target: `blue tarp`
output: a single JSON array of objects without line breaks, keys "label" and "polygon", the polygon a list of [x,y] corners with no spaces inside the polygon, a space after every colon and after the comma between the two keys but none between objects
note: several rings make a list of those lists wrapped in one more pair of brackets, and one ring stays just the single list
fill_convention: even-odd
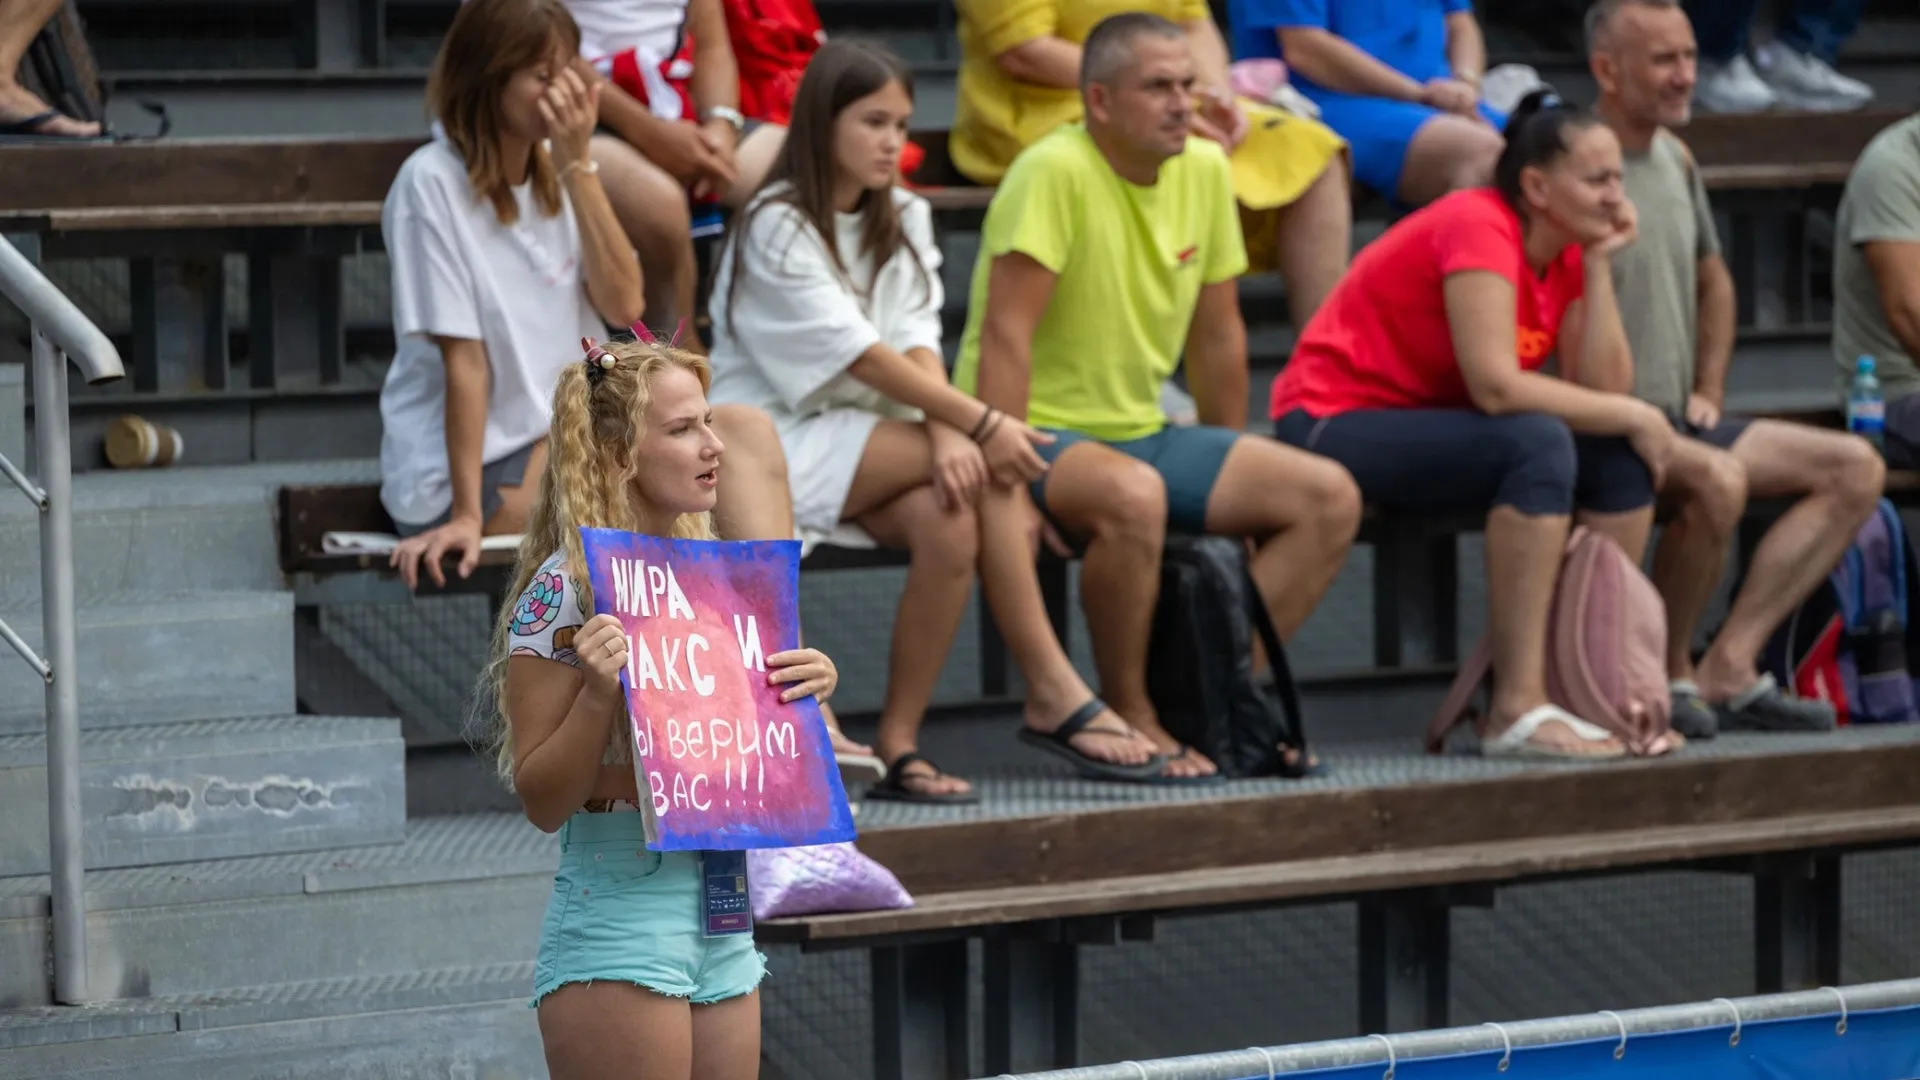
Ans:
[{"label": "blue tarp", "polygon": [[[1732,1027],[1630,1037],[1623,1058],[1613,1057],[1619,1038],[1516,1049],[1507,1072],[1497,1071],[1501,1052],[1399,1061],[1394,1080],[1503,1080],[1510,1077],[1562,1080],[1913,1080],[1920,1077],[1920,1006],[1849,1014],[1845,1035],[1836,1032],[1837,1015],[1743,1025],[1738,1046],[1729,1046]],[[1382,1080],[1385,1064],[1385,1045],[1380,1063],[1284,1075],[1342,1080]]]}]

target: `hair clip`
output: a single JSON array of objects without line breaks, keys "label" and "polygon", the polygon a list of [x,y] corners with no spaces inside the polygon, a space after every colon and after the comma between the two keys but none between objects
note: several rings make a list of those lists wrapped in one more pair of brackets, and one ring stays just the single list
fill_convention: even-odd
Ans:
[{"label": "hair clip", "polygon": [[637,321],[630,326],[630,330],[638,341],[649,345],[657,344],[656,338],[643,321]]},{"label": "hair clip", "polygon": [[617,357],[589,337],[582,337],[581,344],[590,381],[596,381],[617,364]]},{"label": "hair clip", "polygon": [[1556,93],[1552,91],[1546,91],[1539,100],[1539,111],[1545,111],[1565,107],[1565,101]]}]

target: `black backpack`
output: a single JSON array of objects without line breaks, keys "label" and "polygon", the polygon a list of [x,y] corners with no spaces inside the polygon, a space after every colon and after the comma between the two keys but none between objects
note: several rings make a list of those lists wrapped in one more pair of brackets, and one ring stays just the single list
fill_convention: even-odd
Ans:
[{"label": "black backpack", "polygon": [[[1162,563],[1160,595],[1153,619],[1147,674],[1149,695],[1168,734],[1211,758],[1226,777],[1309,775],[1306,737],[1297,692],[1282,644],[1249,571],[1243,542],[1229,538],[1168,535]],[[1264,644],[1271,682],[1253,672],[1251,651],[1255,633]],[[1297,764],[1288,765],[1280,753],[1281,744],[1298,749]]]}]

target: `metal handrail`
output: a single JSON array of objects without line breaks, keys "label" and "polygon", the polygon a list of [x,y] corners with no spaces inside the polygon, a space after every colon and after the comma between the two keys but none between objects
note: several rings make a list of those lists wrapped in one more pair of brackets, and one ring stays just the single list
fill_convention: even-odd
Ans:
[{"label": "metal handrail", "polygon": [[0,236],[0,291],[22,310],[37,331],[42,333],[79,368],[90,386],[111,383],[124,377],[125,370],[117,350],[105,334],[64,294],[44,276],[32,261],[4,238]]},{"label": "metal handrail", "polygon": [[44,659],[1,621],[0,636],[45,680],[47,728],[54,1000],[65,1005],[89,1001],[84,882],[84,832],[80,780],[80,740],[73,551],[71,453],[66,365],[70,358],[93,386],[125,377],[121,357],[107,337],[9,241],[0,236],[0,291],[24,311],[31,323],[37,485],[0,454],[0,471],[41,510],[41,561]]}]

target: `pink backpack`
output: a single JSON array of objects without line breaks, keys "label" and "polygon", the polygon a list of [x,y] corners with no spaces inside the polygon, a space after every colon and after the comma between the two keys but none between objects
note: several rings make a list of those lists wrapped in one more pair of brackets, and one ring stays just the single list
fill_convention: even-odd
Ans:
[{"label": "pink backpack", "polygon": [[[1663,600],[1651,582],[1616,543],[1597,532],[1576,526],[1569,536],[1549,614],[1546,669],[1547,691],[1553,704],[1615,735],[1636,755],[1648,754],[1669,730],[1671,702],[1665,659],[1667,636]],[[1440,753],[1451,730],[1470,715],[1469,702],[1490,675],[1490,642],[1483,637],[1434,717],[1427,734],[1427,752]]]}]

